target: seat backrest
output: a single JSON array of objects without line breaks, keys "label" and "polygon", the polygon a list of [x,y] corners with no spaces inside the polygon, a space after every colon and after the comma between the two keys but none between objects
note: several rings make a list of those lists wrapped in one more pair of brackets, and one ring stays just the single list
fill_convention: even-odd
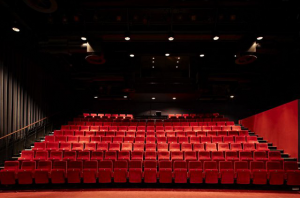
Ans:
[{"label": "seat backrest", "polygon": [[202,170],[202,163],[199,161],[189,161],[188,168],[189,170],[194,169],[198,170]]},{"label": "seat backrest", "polygon": [[245,157],[252,158],[252,152],[250,151],[241,151],[240,153],[240,157]]},{"label": "seat backrest", "polygon": [[223,170],[226,169],[224,170],[233,169],[233,163],[229,161],[220,161],[219,164],[220,162],[219,166],[220,168],[218,169]]},{"label": "seat backrest", "polygon": [[187,162],[185,161],[174,161],[173,166],[174,171],[176,169],[187,169]]},{"label": "seat backrest", "polygon": [[284,169],[285,171],[290,170],[298,170],[298,166],[297,161],[288,161],[284,162]]},{"label": "seat backrest", "polygon": [[129,169],[128,168],[128,162],[125,160],[118,160],[120,161],[115,161],[114,164],[114,169],[123,168]]},{"label": "seat backrest", "polygon": [[213,161],[204,161],[203,168],[204,170],[211,169],[217,169],[217,162]]},{"label": "seat backrest", "polygon": [[113,162],[110,160],[102,160],[104,161],[99,161],[99,168],[108,168],[113,169]]},{"label": "seat backrest", "polygon": [[172,162],[168,160],[163,160],[165,161],[159,161],[159,169],[166,168],[171,168],[172,170]]},{"label": "seat backrest", "polygon": [[15,171],[19,170],[19,161],[5,161],[4,168],[4,170],[15,170]]},{"label": "seat backrest", "polygon": [[85,161],[84,164],[84,169],[98,169],[98,161],[94,160],[90,161]]},{"label": "seat backrest", "polygon": [[50,170],[52,169],[52,162],[50,161],[39,161],[37,167],[37,169]]},{"label": "seat backrest", "polygon": [[280,151],[269,151],[269,158],[272,159],[281,159],[281,155]]},{"label": "seat backrest", "polygon": [[248,162],[246,161],[238,161],[234,162],[234,170],[236,171],[242,169],[248,169]]},{"label": "seat backrest", "polygon": [[266,164],[267,170],[280,170],[281,169],[282,171],[281,163],[278,161],[267,161]]},{"label": "seat backrest", "polygon": [[66,161],[54,161],[53,164],[53,169],[59,169],[66,170],[67,165]]},{"label": "seat backrest", "polygon": [[138,168],[142,169],[142,161],[134,160],[132,161],[130,161],[129,164],[129,168]]},{"label": "seat backrest", "polygon": [[260,161],[251,161],[250,164],[250,168],[251,170],[258,169],[265,169],[265,167],[264,162]]},{"label": "seat backrest", "polygon": [[254,151],[254,158],[258,157],[263,158],[267,158],[267,152],[265,151]]},{"label": "seat backrest", "polygon": [[144,168],[155,168],[156,170],[157,166],[157,161],[155,160],[145,160],[144,163]]}]

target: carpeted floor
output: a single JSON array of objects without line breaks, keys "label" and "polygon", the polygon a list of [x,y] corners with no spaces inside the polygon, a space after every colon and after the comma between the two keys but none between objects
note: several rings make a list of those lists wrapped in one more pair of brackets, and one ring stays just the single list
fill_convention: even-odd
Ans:
[{"label": "carpeted floor", "polygon": [[196,189],[188,190],[189,189],[180,190],[148,189],[143,190],[122,189],[103,189],[99,190],[75,190],[67,191],[69,190],[47,191],[16,191],[6,192],[4,191],[0,193],[0,198],[66,198],[91,198],[95,197],[106,198],[242,198],[300,198],[300,194],[299,191],[268,191],[234,190],[194,190]]}]

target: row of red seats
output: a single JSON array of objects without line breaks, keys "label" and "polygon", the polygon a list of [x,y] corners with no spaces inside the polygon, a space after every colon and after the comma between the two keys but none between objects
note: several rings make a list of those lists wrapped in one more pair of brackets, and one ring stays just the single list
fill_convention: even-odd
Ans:
[{"label": "row of red seats", "polygon": [[63,150],[76,150],[74,151],[90,150],[95,151],[93,150],[109,151],[113,150],[118,151],[122,151],[126,150],[133,151],[177,151],[221,151],[230,151],[228,150],[237,151],[269,151],[267,143],[243,143],[245,144],[237,143],[177,143],[157,143],[159,144],[151,143],[91,143],[68,143],[62,142],[64,143],[36,143],[32,151],[22,151],[25,152],[40,151]]},{"label": "row of red seats", "polygon": [[276,151],[268,151],[270,152],[262,151],[228,151],[230,150],[222,151],[194,151],[190,150],[186,151],[175,150],[169,151],[167,149],[155,152],[156,150],[145,151],[141,149],[132,151],[130,150],[104,150],[106,151],[100,150],[88,150],[84,151],[80,150],[75,151],[67,150],[61,151],[53,150],[49,152],[40,150],[34,152],[32,151],[22,151],[21,156],[17,159],[20,161],[29,161],[36,160],[34,161],[47,160],[108,160],[106,159],[113,160],[151,160],[183,160],[190,161],[188,160],[211,161],[265,161],[283,161],[280,152]]},{"label": "row of red seats", "polygon": [[208,118],[222,117],[224,116],[220,116],[219,113],[208,113],[206,114],[168,114],[168,118],[176,117],[177,118],[182,117],[186,118],[187,117],[194,117],[196,116]]},{"label": "row of red seats", "polygon": [[105,114],[99,113],[101,114],[93,113],[83,113],[83,117],[89,117],[87,116],[96,117],[96,116],[103,117],[103,116],[110,117],[124,117],[122,118],[128,117],[133,118],[133,115],[131,114]]},{"label": "row of red seats", "polygon": [[114,122],[68,122],[68,125],[61,126],[64,127],[62,128],[66,127],[66,129],[74,129],[79,130],[80,128],[84,129],[88,129],[89,128],[84,126],[106,126],[121,127],[122,130],[127,130],[126,127],[132,127],[130,128],[139,127],[142,129],[146,130],[147,125],[147,129],[154,130],[155,130],[155,126],[160,128],[159,129],[161,130],[163,126],[168,127],[166,126],[172,127],[170,126],[178,127],[173,129],[177,130],[175,129],[179,128],[177,129],[184,129],[179,127],[199,127],[197,126],[204,127],[208,127],[206,128],[212,130],[211,128],[220,130],[223,129],[219,127],[223,127],[226,128],[235,127],[234,122],[169,122],[161,123],[147,122],[149,123],[143,122],[130,122],[126,123]]},{"label": "row of red seats", "polygon": [[82,121],[87,122],[130,122],[134,122],[143,123],[141,122],[148,123],[154,123],[180,122],[227,122],[230,120],[227,118],[207,118],[193,117],[195,118],[190,117],[184,118],[168,119],[162,120],[164,119],[158,119],[154,120],[148,119],[133,119],[126,117],[124,118],[126,119],[121,118],[111,117],[109,118],[104,116],[102,117],[92,117],[78,118],[74,118],[73,121],[78,122]]},{"label": "row of red seats", "polygon": [[235,131],[196,131],[176,131],[178,132],[172,131],[166,131],[168,132],[162,131],[155,132],[131,131],[84,131],[62,130],[55,130],[54,132],[54,136],[89,136],[89,137],[93,136],[97,136],[120,137],[169,137],[190,137],[217,136],[223,137],[228,136],[248,136],[249,134],[247,130]]},{"label": "row of red seats", "polygon": [[111,183],[113,178],[114,183],[125,183],[128,181],[131,183],[154,183],[173,183],[171,182],[180,183],[203,183],[214,184],[218,183],[225,184],[250,184],[252,180],[252,184],[266,185],[267,181],[271,185],[283,185],[285,181],[287,185],[300,186],[300,172],[298,168],[297,162],[285,162],[283,169],[279,162],[267,162],[266,165],[261,162],[254,161],[250,163],[250,168],[248,162],[238,161],[234,163],[223,161],[218,163],[213,161],[207,161],[203,162],[203,167],[201,161],[174,161],[174,162],[166,160],[161,161],[151,160],[142,161],[134,160],[131,161],[123,160],[114,161],[108,160],[103,161],[68,161],[54,161],[52,166],[52,161],[39,161],[36,170],[36,162],[32,161],[27,161],[23,162],[20,170],[18,162],[12,161],[5,162],[5,169],[0,171],[0,178],[1,184],[8,185],[15,184],[17,179],[19,184],[32,184],[34,179],[35,184],[44,184],[51,183],[56,184],[71,183],[102,183]]},{"label": "row of red seats", "polygon": [[200,136],[191,137],[179,136],[180,137],[173,136],[167,136],[169,137],[161,136],[156,137],[154,136],[145,137],[143,136],[130,137],[132,136],[58,136],[45,136],[45,142],[59,142],[82,143],[98,143],[102,142],[111,143],[164,143],[258,143],[257,136]]}]

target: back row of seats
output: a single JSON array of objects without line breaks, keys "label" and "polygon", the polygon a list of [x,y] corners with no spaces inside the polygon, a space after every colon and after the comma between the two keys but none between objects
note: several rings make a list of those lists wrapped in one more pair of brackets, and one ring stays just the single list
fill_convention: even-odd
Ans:
[{"label": "back row of seats", "polygon": [[279,162],[267,162],[266,165],[262,162],[256,161],[251,162],[250,165],[246,162],[241,161],[231,162],[222,161],[218,163],[214,161],[204,161],[203,166],[201,161],[173,161],[165,160],[157,162],[156,160],[148,160],[144,161],[134,160],[129,161],[125,160],[119,160],[115,161],[107,160],[102,161],[53,161],[39,161],[36,168],[36,161],[27,161],[23,162],[20,170],[18,161],[9,161],[5,162],[5,169],[0,171],[0,178],[1,184],[6,185],[15,184],[16,180],[20,184],[32,184],[33,180],[37,184],[46,184],[50,182],[54,184],[73,183],[82,183],[111,183],[112,181],[116,183],[124,183],[128,181],[131,183],[173,183],[203,183],[214,184],[218,183],[225,184],[249,184],[251,183],[261,185],[267,184],[267,181],[271,185],[283,185],[286,180],[286,185],[300,185],[300,172],[298,168],[297,162],[285,162],[283,169]]}]

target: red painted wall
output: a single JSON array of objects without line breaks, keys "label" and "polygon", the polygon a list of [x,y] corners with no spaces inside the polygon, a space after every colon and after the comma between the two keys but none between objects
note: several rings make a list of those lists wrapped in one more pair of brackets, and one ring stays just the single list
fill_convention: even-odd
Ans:
[{"label": "red painted wall", "polygon": [[276,145],[278,149],[284,149],[284,153],[290,153],[291,157],[298,158],[298,113],[298,100],[296,100],[285,104],[266,111],[249,117],[244,119],[240,120],[240,124],[241,124],[257,134],[262,137],[269,142],[272,142],[275,147]]}]

